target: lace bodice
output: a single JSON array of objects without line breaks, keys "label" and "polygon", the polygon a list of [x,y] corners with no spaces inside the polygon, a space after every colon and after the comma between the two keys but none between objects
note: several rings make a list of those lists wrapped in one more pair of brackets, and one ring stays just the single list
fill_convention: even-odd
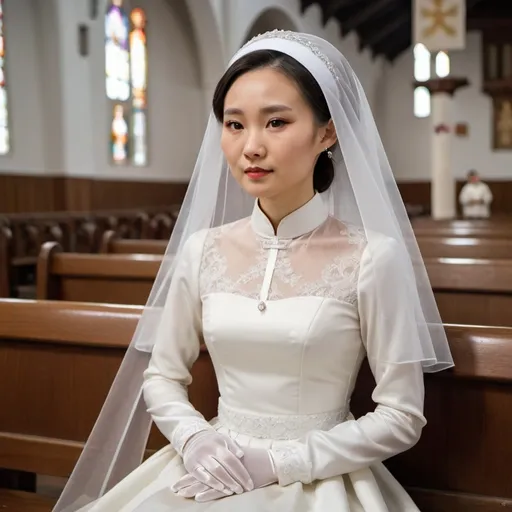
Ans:
[{"label": "lace bodice", "polygon": [[366,238],[362,229],[344,224],[330,216],[323,224],[310,233],[288,240],[261,237],[252,230],[249,218],[210,230],[206,238],[200,273],[200,290],[202,296],[217,292],[236,294],[251,298],[258,298],[265,278],[269,257],[269,251],[273,248],[278,248],[268,295],[269,301],[293,297],[306,296],[313,296],[337,299],[354,305],[357,300],[357,283],[361,256],[365,246]]}]

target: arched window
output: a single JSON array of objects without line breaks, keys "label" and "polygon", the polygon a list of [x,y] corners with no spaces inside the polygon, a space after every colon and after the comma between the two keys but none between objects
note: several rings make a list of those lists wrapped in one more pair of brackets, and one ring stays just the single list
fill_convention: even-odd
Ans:
[{"label": "arched window", "polygon": [[10,149],[9,124],[8,110],[7,105],[7,91],[5,77],[5,48],[4,25],[4,4],[3,0],[0,0],[0,154],[4,155],[8,153]]},{"label": "arched window", "polygon": [[129,15],[122,0],[113,0],[108,3],[105,18],[105,35],[106,93],[111,105],[111,139],[110,144],[112,161],[117,164],[132,164],[138,166],[147,165],[147,121],[146,117],[147,107],[147,68],[146,17],[144,11],[139,8],[133,9]]},{"label": "arched window", "polygon": [[447,77],[450,72],[450,58],[446,52],[441,51],[436,54],[435,65],[436,75],[441,78]]},{"label": "arched window", "polygon": [[[415,45],[413,52],[414,56],[414,79],[420,81],[425,81],[431,78],[431,55],[428,49],[423,44],[419,43]],[[414,115],[417,117],[428,117],[430,114],[431,104],[430,94],[427,88],[423,87],[416,87],[414,93]]]},{"label": "arched window", "polygon": [[431,111],[431,102],[429,90],[425,87],[421,86],[422,87],[416,87],[414,91],[414,115],[421,118],[429,116]]}]

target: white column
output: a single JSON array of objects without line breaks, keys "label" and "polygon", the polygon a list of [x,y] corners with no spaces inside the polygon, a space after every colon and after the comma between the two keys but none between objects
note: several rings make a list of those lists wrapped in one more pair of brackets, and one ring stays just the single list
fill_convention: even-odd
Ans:
[{"label": "white column", "polygon": [[[431,214],[434,219],[447,219],[454,218],[456,214],[455,181],[452,170],[451,152],[452,140],[452,124],[451,120],[452,100],[452,95],[446,92],[435,92],[432,96],[432,109],[431,113],[432,121],[432,145]],[[449,128],[447,132],[445,128]]]},{"label": "white column", "polygon": [[[59,76],[54,78],[59,81],[61,116],[62,138],[62,163],[64,173],[69,176],[93,176],[95,172],[95,164],[93,138],[93,134],[98,128],[93,121],[93,98],[91,92],[91,79],[90,56],[80,56],[78,44],[78,28],[80,23],[88,24],[87,12],[88,1],[80,0],[53,0],[57,14],[56,27],[58,35],[58,54],[54,56],[59,61]],[[92,43],[89,38],[89,50]]]}]

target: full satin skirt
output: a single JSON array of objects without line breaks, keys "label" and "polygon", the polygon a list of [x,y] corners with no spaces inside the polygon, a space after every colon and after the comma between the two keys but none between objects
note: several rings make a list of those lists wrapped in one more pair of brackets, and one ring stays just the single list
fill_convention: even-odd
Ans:
[{"label": "full satin skirt", "polygon": [[[381,463],[349,474],[315,482],[305,485],[299,482],[284,487],[274,484],[263,488],[205,503],[198,503],[192,499],[181,498],[171,491],[170,487],[186,473],[181,458],[169,444],[148,459],[128,476],[92,505],[83,508],[80,512],[263,512],[335,512],[419,512],[418,508],[403,488]],[[240,446],[251,446],[268,448],[280,442],[260,439],[237,433],[218,424],[212,423],[218,431],[235,439]]]}]

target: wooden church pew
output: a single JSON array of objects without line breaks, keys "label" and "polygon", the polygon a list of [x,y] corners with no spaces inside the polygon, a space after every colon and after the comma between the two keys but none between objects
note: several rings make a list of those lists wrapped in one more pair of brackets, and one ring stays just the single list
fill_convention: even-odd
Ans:
[{"label": "wooden church pew", "polygon": [[37,275],[37,298],[41,300],[58,300],[128,304],[145,304],[162,261],[162,255],[136,254],[93,254],[63,253],[57,243],[49,242],[42,247],[38,262]]},{"label": "wooden church pew", "polygon": [[121,239],[115,231],[109,230],[103,234],[102,241],[100,249],[100,253],[111,254],[165,254],[165,252],[168,242],[167,240],[135,239]]},{"label": "wooden church pew", "polygon": [[[0,414],[0,468],[66,478],[71,472],[104,402],[141,314],[142,307],[53,301],[25,301],[13,299],[0,299]],[[216,415],[218,396],[216,380],[208,354],[204,348],[192,370],[193,382],[189,389],[190,401],[209,419]],[[49,499],[32,494],[0,489],[0,509],[17,503],[19,508],[7,508],[4,510],[50,511]],[[152,451],[165,445],[167,440],[154,428],[147,448]],[[40,502],[42,509],[31,508]]]},{"label": "wooden church pew", "polygon": [[[52,243],[48,243],[43,246],[38,265],[38,299],[44,299],[115,303],[124,304],[145,304],[162,259],[162,255],[124,254],[88,255],[59,252],[59,245]],[[434,290],[443,321],[449,323],[512,326],[512,318],[509,313],[512,307],[512,260],[493,259],[425,258],[426,267]]]},{"label": "wooden church pew", "polygon": [[430,280],[443,322],[448,323],[503,326],[512,327],[512,317],[510,313],[512,309],[512,259],[430,258],[425,258],[425,263]]},{"label": "wooden church pew", "polygon": [[[0,325],[0,428],[0,467],[56,476],[67,476],[73,467],[104,400],[134,330],[141,311],[141,307],[44,301],[0,300],[0,317],[5,320]],[[512,451],[512,328],[447,326],[447,332],[456,364],[456,369],[426,376],[426,415],[428,423],[418,444],[409,451],[385,462],[402,484],[406,485],[423,512],[449,511],[453,512],[493,512],[512,505],[509,465]],[[194,380],[189,391],[191,400],[209,419],[216,414],[218,395],[215,377],[207,352],[203,350],[193,369]],[[375,408],[370,398],[373,381],[365,366],[361,372],[352,402],[352,409],[357,416]],[[165,443],[160,436],[153,434],[153,450]]]},{"label": "wooden church pew", "polygon": [[[422,512],[499,512],[512,509],[512,491],[510,465],[512,454],[512,328],[447,325],[446,329],[455,363],[455,369],[425,375],[425,415],[428,422],[417,445],[408,451],[385,462],[386,466],[407,489]],[[350,405],[357,418],[375,408],[370,396],[375,382],[365,362],[360,373]]]},{"label": "wooden church pew", "polygon": [[[159,239],[168,240],[173,229],[179,212],[180,205],[139,209],[78,212],[67,211],[18,214],[0,214],[0,254],[6,254],[4,258],[0,255],[0,297],[36,298],[35,278],[37,260],[42,244],[49,241],[58,242],[65,252],[98,253],[103,233],[107,231],[114,231],[120,238],[141,239]],[[9,276],[9,282],[2,279],[3,274]],[[10,234],[5,238],[6,230]],[[4,244],[6,251],[1,251]]]},{"label": "wooden church pew", "polygon": [[418,237],[417,240],[421,253],[424,258],[440,257],[449,258],[477,258],[500,259],[512,259],[512,239],[507,239],[455,237],[446,238],[444,237]]}]

